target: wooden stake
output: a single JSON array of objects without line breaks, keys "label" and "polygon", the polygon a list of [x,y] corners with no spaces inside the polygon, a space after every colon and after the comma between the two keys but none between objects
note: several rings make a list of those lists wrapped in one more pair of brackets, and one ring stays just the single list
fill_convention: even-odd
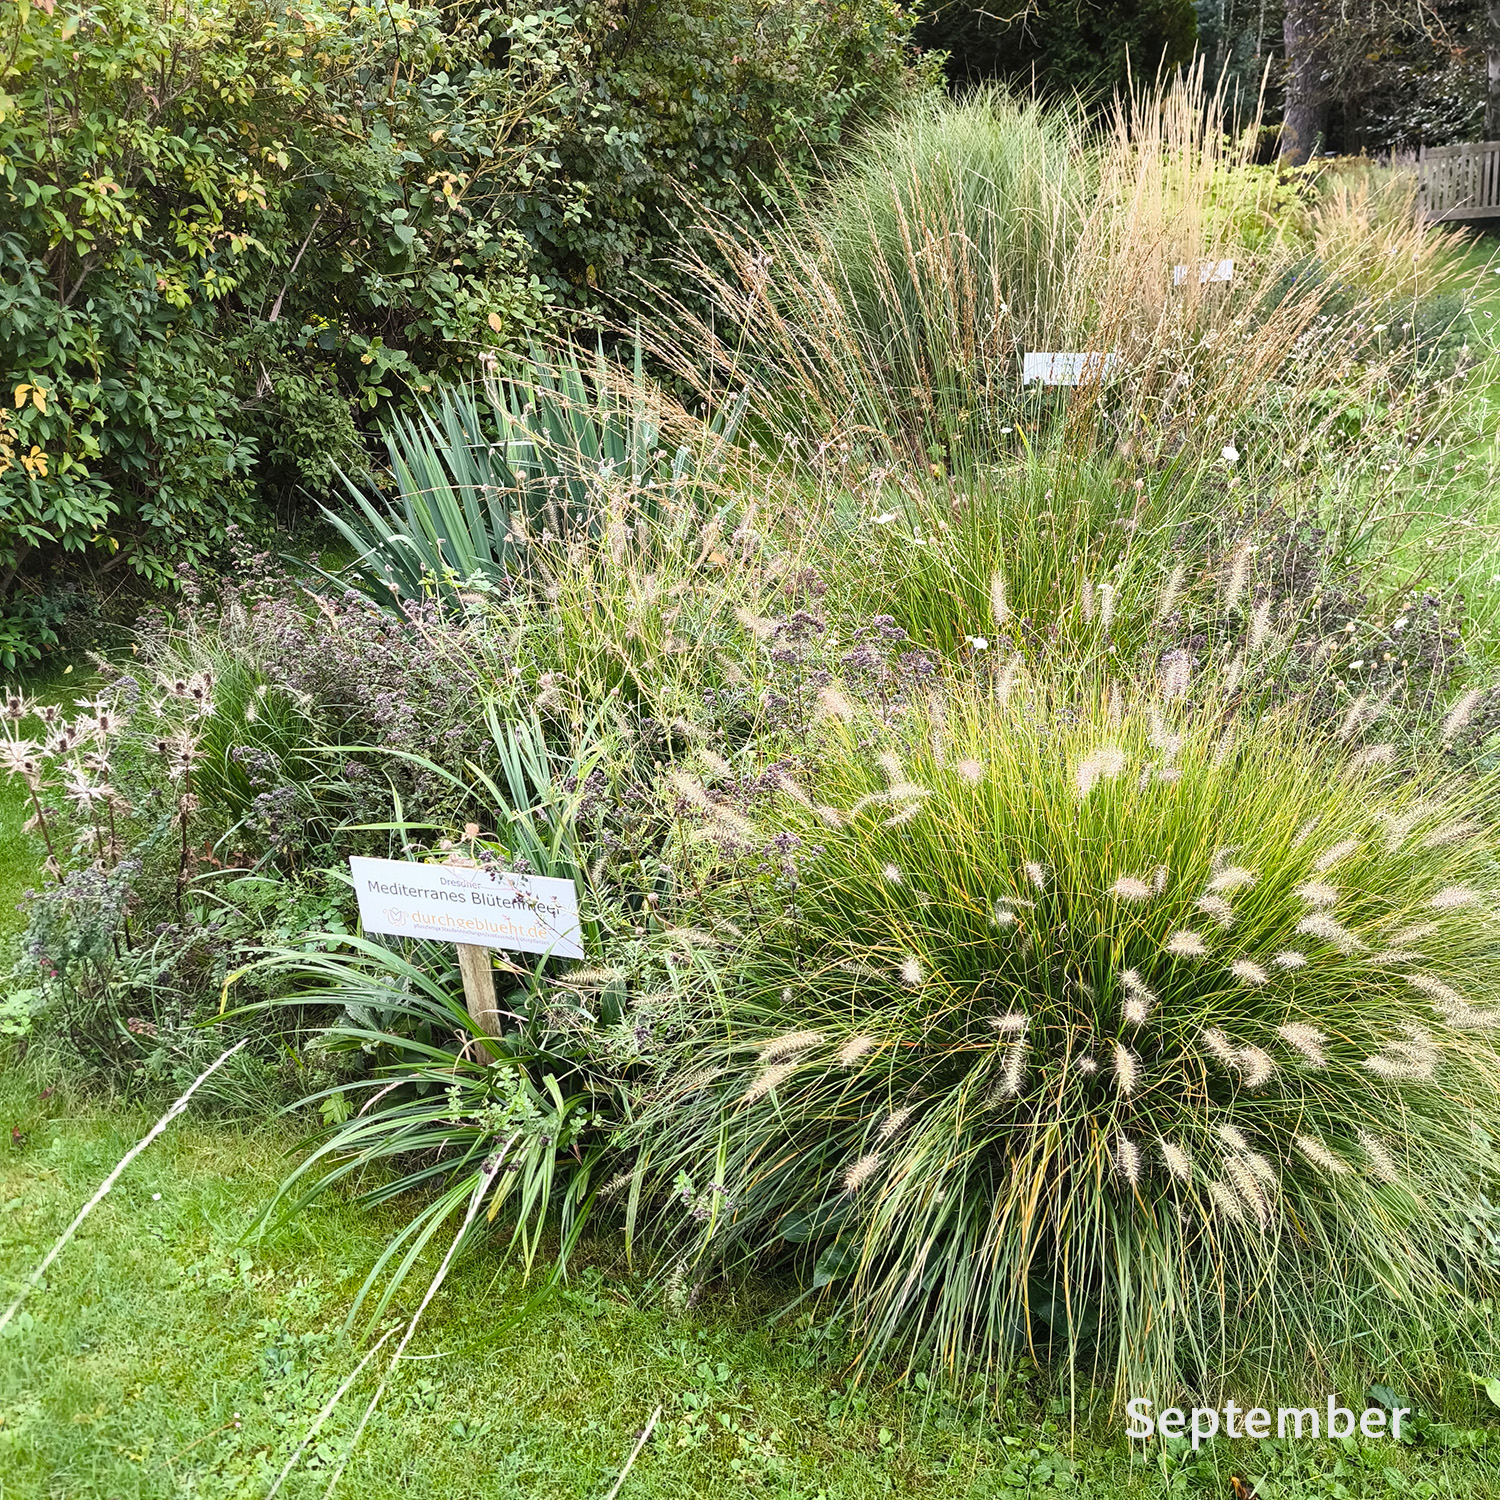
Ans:
[{"label": "wooden stake", "polygon": [[493,960],[491,950],[483,945],[456,944],[468,1012],[486,1034],[495,1037],[501,1035],[500,1017],[496,1007]]},{"label": "wooden stake", "polygon": [[[456,948],[468,1012],[487,1036],[497,1037],[502,1034],[501,1020],[496,1005],[492,951],[486,946],[457,943]],[[453,852],[443,863],[462,868],[477,868],[477,862]]]}]

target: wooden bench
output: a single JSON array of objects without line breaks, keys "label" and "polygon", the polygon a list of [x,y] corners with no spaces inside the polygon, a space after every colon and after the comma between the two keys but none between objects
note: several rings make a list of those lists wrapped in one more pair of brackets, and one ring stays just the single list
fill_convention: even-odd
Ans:
[{"label": "wooden bench", "polygon": [[1453,222],[1500,218],[1500,140],[1421,148],[1418,160],[1418,210],[1424,221],[1430,223]]}]

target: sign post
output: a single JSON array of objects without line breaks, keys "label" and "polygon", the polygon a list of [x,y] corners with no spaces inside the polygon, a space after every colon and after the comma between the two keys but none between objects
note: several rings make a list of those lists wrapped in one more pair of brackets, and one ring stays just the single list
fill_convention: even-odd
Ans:
[{"label": "sign post", "polygon": [[432,864],[351,856],[349,864],[364,931],[455,942],[469,1014],[487,1035],[500,1036],[500,1016],[496,1007],[491,949],[501,949],[579,959],[584,956],[576,890],[573,881],[487,869],[468,862]]}]

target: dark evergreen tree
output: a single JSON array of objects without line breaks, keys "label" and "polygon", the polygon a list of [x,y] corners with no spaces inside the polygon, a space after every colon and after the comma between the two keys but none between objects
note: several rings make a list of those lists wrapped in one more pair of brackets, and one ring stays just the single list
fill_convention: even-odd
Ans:
[{"label": "dark evergreen tree", "polygon": [[1191,59],[1197,35],[1197,18],[1193,0],[1124,0],[1113,5],[1082,0],[1031,0],[1027,3],[988,5],[970,0],[927,0],[914,35],[919,44],[948,53],[947,76],[955,86],[991,80],[1035,85],[1046,92],[1073,91],[1096,97],[1123,85],[1129,75],[1152,77],[1160,66],[1174,67]]}]

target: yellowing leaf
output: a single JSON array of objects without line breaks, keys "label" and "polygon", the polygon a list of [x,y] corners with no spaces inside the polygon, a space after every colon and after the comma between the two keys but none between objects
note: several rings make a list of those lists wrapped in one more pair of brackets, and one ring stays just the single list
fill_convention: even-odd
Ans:
[{"label": "yellowing leaf", "polygon": [[31,400],[34,407],[44,415],[47,409],[47,392],[43,387],[31,386]]},{"label": "yellowing leaf", "polygon": [[[497,333],[501,331],[502,325],[502,321],[499,315],[493,311],[488,315],[487,322],[491,330]],[[20,404],[19,399],[17,404]]]}]

